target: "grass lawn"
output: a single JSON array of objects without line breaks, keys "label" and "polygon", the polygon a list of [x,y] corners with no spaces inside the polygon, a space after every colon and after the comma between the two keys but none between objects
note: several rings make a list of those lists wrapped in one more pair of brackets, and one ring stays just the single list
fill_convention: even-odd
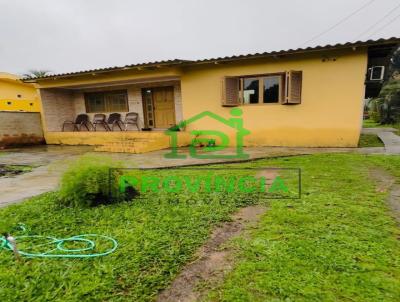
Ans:
[{"label": "grass lawn", "polygon": [[[251,236],[238,239],[233,242],[237,252],[235,268],[220,287],[214,288],[210,295],[210,300],[233,301],[361,301],[397,301],[400,293],[400,233],[385,205],[385,193],[376,192],[374,185],[366,176],[368,167],[381,166],[400,178],[400,156],[374,156],[339,154],[325,154],[264,160],[225,166],[242,167],[289,167],[302,168],[302,186],[303,194],[301,200],[275,200],[270,203],[270,209],[262,219],[259,226],[251,231]],[[250,202],[220,194],[213,201],[197,195],[197,203],[186,203],[187,196],[176,196],[173,203],[151,198],[139,202],[119,204],[82,209],[67,208],[57,205],[54,192],[21,204],[8,207],[0,210],[1,221],[8,226],[23,222],[30,227],[32,233],[62,237],[87,233],[110,235],[119,241],[119,246],[115,253],[105,257],[89,259],[25,259],[20,263],[15,262],[11,253],[0,250],[0,301],[152,301],[156,296],[158,291],[169,284],[182,266],[191,259],[196,248],[204,242],[215,225],[228,219],[230,214],[239,207]]]},{"label": "grass lawn", "polygon": [[378,123],[377,123],[371,119],[366,119],[368,120],[363,120],[363,128],[394,128],[398,130],[395,133],[398,135],[400,135],[400,123],[398,124],[386,124],[382,125]]},{"label": "grass lawn", "polygon": [[387,193],[378,193],[366,175],[366,168],[377,166],[388,170],[400,180],[400,156],[318,155],[314,156],[292,158],[284,163],[281,159],[269,161],[269,165],[299,166],[303,168],[303,196],[301,202],[285,201],[279,200],[271,202],[270,209],[256,229],[250,231],[250,235],[236,240],[232,243],[237,252],[235,268],[220,287],[214,288],[210,295],[211,301],[399,301],[400,293],[400,252],[399,229],[389,215],[384,200]]},{"label": "grass lawn", "polygon": [[373,134],[361,134],[358,146],[361,148],[364,147],[384,147],[384,145],[377,135]]},{"label": "grass lawn", "polygon": [[370,128],[387,127],[391,127],[391,125],[382,125],[378,123],[371,119],[367,119],[365,120],[364,118],[363,123],[363,128]]}]

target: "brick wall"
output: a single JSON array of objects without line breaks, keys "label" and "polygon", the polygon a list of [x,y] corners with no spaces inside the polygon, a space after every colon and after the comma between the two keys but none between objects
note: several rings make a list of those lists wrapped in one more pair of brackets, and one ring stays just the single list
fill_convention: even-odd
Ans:
[{"label": "brick wall", "polygon": [[14,146],[23,145],[39,144],[44,143],[43,133],[41,123],[40,113],[32,112],[16,112],[2,111],[0,114],[0,148],[10,147]]},{"label": "brick wall", "polygon": [[74,105],[73,94],[71,91],[59,89],[40,89],[41,98],[42,104],[42,115],[44,119],[44,125],[47,131],[61,131],[64,121],[69,120],[73,121],[76,115]]}]

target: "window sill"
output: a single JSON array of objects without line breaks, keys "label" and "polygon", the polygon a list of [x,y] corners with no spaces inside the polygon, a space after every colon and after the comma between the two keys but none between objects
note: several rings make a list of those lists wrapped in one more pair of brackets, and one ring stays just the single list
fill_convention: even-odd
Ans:
[{"label": "window sill", "polygon": [[282,105],[282,103],[278,102],[276,103],[265,103],[249,104],[241,104],[241,106],[263,106],[278,105]]}]

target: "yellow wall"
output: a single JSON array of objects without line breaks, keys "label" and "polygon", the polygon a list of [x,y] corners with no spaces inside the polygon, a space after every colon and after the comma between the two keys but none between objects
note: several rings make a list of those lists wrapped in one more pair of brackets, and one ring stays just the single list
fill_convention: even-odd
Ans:
[{"label": "yellow wall", "polygon": [[34,85],[21,82],[16,76],[10,74],[0,73],[0,111],[17,111],[40,112],[40,105],[38,96],[37,91]]},{"label": "yellow wall", "polygon": [[[169,136],[165,135],[163,131],[139,131],[122,131],[108,132],[102,131],[96,132],[81,131],[83,132],[45,132],[45,139],[48,144],[81,145],[102,146],[95,149],[96,151],[117,152],[143,153],[157,150],[166,149],[171,146]],[[177,132],[179,140],[178,146],[180,147],[188,145],[190,141],[190,134],[183,132]]]},{"label": "yellow wall", "polygon": [[[50,79],[39,81],[40,88],[62,87],[100,83],[106,87],[110,83],[126,80],[154,78],[166,76],[180,76],[181,82],[183,117],[187,119],[204,111],[210,111],[226,118],[230,117],[230,107],[221,107],[221,81],[224,76],[242,76],[282,72],[292,70],[299,70],[303,71],[302,103],[298,105],[267,104],[242,106],[244,127],[252,132],[245,139],[245,146],[293,146],[316,147],[356,147],[361,130],[365,75],[367,67],[367,48],[359,48],[355,50],[335,50],[252,60],[245,60],[227,63],[194,65],[181,68],[165,68],[149,71],[122,71],[103,74],[86,74],[63,79]],[[87,143],[91,133],[85,134],[72,133],[68,135],[58,132],[45,134],[48,143]],[[187,131],[195,129],[224,131],[232,137],[234,133],[229,127],[209,118],[206,118],[188,126]],[[93,143],[107,142],[106,137],[95,136]],[[104,133],[112,140],[121,136]],[[231,139],[231,146],[235,141]]]},{"label": "yellow wall", "polygon": [[[244,127],[252,132],[245,139],[245,146],[295,146],[318,147],[356,147],[360,136],[365,73],[367,68],[367,50],[362,50],[333,51],[329,52],[329,60],[322,61],[322,55],[317,53],[283,58],[274,58],[264,59],[247,63],[240,62],[227,64],[209,65],[191,67],[184,70],[181,82],[183,105],[183,117],[188,118],[206,110],[216,113],[226,118],[230,117],[229,112],[231,108],[221,106],[221,79],[225,76],[251,75],[281,72],[292,70],[303,70],[302,103],[298,105],[264,104],[246,105],[242,106]],[[189,131],[195,129],[225,130],[226,126],[207,118],[187,127]]]}]

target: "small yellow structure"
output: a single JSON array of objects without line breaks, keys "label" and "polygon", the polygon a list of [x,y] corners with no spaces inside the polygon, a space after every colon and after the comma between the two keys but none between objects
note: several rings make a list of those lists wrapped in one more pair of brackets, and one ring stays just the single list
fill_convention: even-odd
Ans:
[{"label": "small yellow structure", "polygon": [[35,112],[40,112],[40,104],[38,95],[37,90],[35,85],[31,83],[26,83],[22,82],[18,76],[12,74],[0,72],[0,111],[12,111]]}]

